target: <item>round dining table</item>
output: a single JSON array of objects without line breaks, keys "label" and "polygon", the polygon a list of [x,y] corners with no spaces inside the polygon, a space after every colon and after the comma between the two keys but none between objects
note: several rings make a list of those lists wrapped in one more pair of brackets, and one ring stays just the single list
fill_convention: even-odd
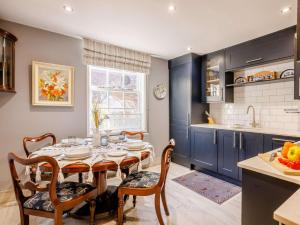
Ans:
[{"label": "round dining table", "polygon": [[[98,196],[96,200],[96,214],[101,214],[105,212],[110,212],[116,210],[118,201],[117,198],[117,186],[107,186],[107,171],[118,171],[118,164],[113,161],[106,160],[102,160],[102,161],[95,163],[92,167],[94,178],[93,184],[97,188]],[[82,163],[73,163],[65,166],[61,168],[63,174],[72,174],[88,172],[90,171],[89,165]],[[128,173],[129,168],[138,164],[136,163],[141,163],[138,157],[132,156],[127,156],[120,162],[120,168],[123,173]],[[87,204],[86,204],[75,212],[73,215],[80,218],[85,217],[89,215],[89,208]],[[148,151],[141,151],[141,161],[149,158],[151,153]],[[44,172],[51,172],[51,167],[48,163],[40,166]]]}]

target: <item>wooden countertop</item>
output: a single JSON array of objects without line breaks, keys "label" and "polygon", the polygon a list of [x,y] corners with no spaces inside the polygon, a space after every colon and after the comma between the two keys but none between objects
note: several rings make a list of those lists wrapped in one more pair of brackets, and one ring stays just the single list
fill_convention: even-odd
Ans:
[{"label": "wooden countertop", "polygon": [[279,222],[283,224],[290,225],[300,225],[300,212],[299,208],[300,196],[300,189],[297,191],[285,202],[274,212],[274,219]]},{"label": "wooden countertop", "polygon": [[[283,180],[294,183],[300,185],[300,176],[294,176],[286,175],[279,171],[274,168],[265,162],[257,156],[256,156],[249,159],[242,161],[238,163],[238,167],[252,171],[266,175]],[[275,151],[279,151],[277,150],[272,150]]]},{"label": "wooden countertop", "polygon": [[255,133],[270,134],[283,136],[300,137],[300,131],[292,131],[277,129],[259,128],[245,127],[247,128],[239,128],[232,126],[228,125],[216,124],[209,124],[205,123],[207,124],[193,124],[190,126],[195,127],[206,128],[217,129],[230,130],[235,131],[248,132]]}]

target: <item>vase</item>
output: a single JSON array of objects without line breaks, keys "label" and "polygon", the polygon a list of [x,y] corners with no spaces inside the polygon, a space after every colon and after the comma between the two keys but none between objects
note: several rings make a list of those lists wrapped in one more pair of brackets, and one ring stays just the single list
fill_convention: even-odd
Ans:
[{"label": "vase", "polygon": [[95,148],[96,147],[100,146],[101,143],[100,142],[101,139],[100,134],[101,136],[100,131],[99,129],[93,129],[92,144]]}]

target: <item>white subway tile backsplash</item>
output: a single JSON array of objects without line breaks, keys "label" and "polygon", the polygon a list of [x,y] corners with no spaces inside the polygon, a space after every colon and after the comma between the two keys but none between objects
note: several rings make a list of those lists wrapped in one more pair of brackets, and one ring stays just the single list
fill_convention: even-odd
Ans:
[{"label": "white subway tile backsplash", "polygon": [[[231,125],[232,124],[243,124],[248,125],[252,120],[252,110],[247,116],[247,107],[250,105],[254,105],[256,112],[256,119],[261,127],[266,128],[270,128],[286,130],[300,130],[300,115],[296,114],[288,114],[283,110],[286,108],[300,108],[300,100],[294,100],[293,92],[294,88],[294,84],[293,80],[288,82],[282,82],[240,87],[236,87],[234,90],[234,104],[210,104],[210,111],[218,123]],[[279,72],[289,68],[293,68],[293,62],[287,62],[276,65],[269,66],[262,68],[251,69],[243,71],[245,75],[253,74],[259,71],[268,70],[274,70]]]}]

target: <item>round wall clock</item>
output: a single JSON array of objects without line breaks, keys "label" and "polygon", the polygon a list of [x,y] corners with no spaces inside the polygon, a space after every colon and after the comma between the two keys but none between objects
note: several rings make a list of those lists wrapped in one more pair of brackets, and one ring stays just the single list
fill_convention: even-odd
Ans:
[{"label": "round wall clock", "polygon": [[153,90],[154,96],[159,100],[161,100],[165,98],[167,94],[167,88],[166,86],[162,84],[159,84],[155,86]]}]

